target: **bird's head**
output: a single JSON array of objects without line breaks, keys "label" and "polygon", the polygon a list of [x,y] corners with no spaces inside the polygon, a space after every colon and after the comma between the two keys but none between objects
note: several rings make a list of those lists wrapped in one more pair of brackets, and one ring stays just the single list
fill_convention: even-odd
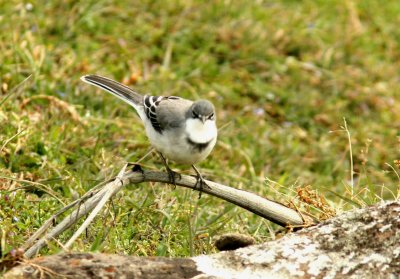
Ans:
[{"label": "bird's head", "polygon": [[208,120],[215,121],[215,110],[214,105],[210,102],[206,100],[198,100],[192,104],[191,108],[190,108],[188,117],[195,119],[199,119],[202,123],[204,123]]}]

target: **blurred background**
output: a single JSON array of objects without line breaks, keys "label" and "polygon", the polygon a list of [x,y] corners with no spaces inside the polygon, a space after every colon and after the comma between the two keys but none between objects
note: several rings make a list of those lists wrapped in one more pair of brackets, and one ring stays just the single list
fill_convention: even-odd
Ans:
[{"label": "blurred background", "polygon": [[[400,133],[399,71],[400,65],[400,4],[396,1],[241,1],[102,1],[0,1],[0,222],[3,253],[19,246],[52,214],[99,183],[115,175],[126,161],[140,161],[148,169],[163,169],[162,161],[151,151],[141,123],[132,108],[109,94],[83,83],[78,79],[85,74],[99,74],[118,80],[144,94],[174,95],[192,99],[207,98],[215,104],[220,131],[218,143],[210,157],[199,165],[203,174],[209,179],[307,210],[321,219],[342,211],[400,197]],[[154,183],[144,183],[128,187],[119,193],[73,247],[74,251],[94,251],[135,255],[184,256],[215,252],[212,242],[215,236],[227,232],[238,232],[252,235],[260,242],[275,238],[276,226],[235,206],[206,195],[199,199],[196,191]],[[41,254],[52,254],[63,249],[54,241]],[[58,239],[63,243],[73,234],[69,230]],[[171,165],[175,169],[191,175],[191,169]]]}]

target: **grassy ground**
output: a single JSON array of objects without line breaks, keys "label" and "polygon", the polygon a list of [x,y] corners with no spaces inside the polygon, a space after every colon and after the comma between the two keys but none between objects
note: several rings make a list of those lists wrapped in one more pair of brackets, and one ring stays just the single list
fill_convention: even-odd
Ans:
[{"label": "grassy ground", "polygon": [[[86,73],[97,73],[122,81],[140,92],[209,99],[216,105],[220,137],[214,153],[199,166],[207,177],[287,204],[291,201],[301,206],[295,190],[308,185],[326,199],[327,204],[339,212],[389,199],[399,198],[400,122],[399,82],[400,54],[399,4],[395,1],[383,3],[379,1],[220,1],[97,1],[39,1],[32,3],[17,1],[2,1],[0,15],[0,191],[0,231],[3,253],[22,244],[51,214],[102,181],[116,174],[125,161],[137,161],[149,152],[149,146],[139,120],[129,106],[106,93],[84,84],[78,78]],[[198,200],[196,192],[159,184],[140,184],[123,190],[74,245],[74,251],[96,251],[137,255],[184,256],[214,252],[212,237],[227,232],[251,233],[259,242],[272,238],[275,226],[239,208],[207,195]],[[141,161],[148,168],[161,169],[162,165],[158,157],[151,153]],[[40,253],[50,255],[62,249],[55,241]],[[58,239],[63,244],[72,234],[69,230]],[[187,174],[191,170],[176,167]]]}]

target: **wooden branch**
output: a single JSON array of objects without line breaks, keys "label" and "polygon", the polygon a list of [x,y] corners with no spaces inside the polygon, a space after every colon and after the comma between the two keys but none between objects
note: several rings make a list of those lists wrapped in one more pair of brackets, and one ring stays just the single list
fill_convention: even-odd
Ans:
[{"label": "wooden branch", "polygon": [[[38,239],[49,228],[52,221],[56,219],[54,215],[48,220],[44,224],[27,242],[22,248],[26,248],[25,257],[30,258],[39,252],[39,250],[46,245],[47,241],[51,240],[56,237],[74,224],[82,217],[89,213],[102,200],[101,206],[97,207],[96,211],[85,224],[86,227],[98,211],[99,211],[106,201],[126,185],[147,182],[158,182],[169,183],[169,175],[163,172],[143,170],[139,165],[135,165],[125,173],[122,170],[116,179],[106,184],[102,189],[97,191],[83,203],[71,203],[75,206],[79,207],[66,217],[58,225],[51,229],[49,233]],[[307,215],[298,212],[281,204],[261,197],[255,194],[206,180],[208,187],[203,187],[202,192],[215,196],[237,205],[271,221],[282,226],[301,226],[305,224],[312,224],[317,222]],[[194,177],[186,175],[180,175],[175,178],[176,185],[198,190],[196,187],[197,179]],[[68,248],[79,234],[78,232],[67,244]],[[68,209],[73,206],[67,205]],[[63,208],[60,212],[65,212]],[[32,243],[37,239],[36,243]]]},{"label": "wooden branch", "polygon": [[[306,223],[311,224],[316,223],[313,219],[307,215],[302,214],[282,204],[259,196],[253,193],[246,191],[237,189],[221,184],[212,181],[206,180],[207,185],[211,187],[204,187],[202,192],[206,193],[237,205],[277,224],[283,226],[301,226]],[[132,183],[151,182],[158,182],[169,183],[169,177],[167,173],[156,171],[147,171],[143,170],[142,172],[133,171],[125,173]],[[199,191],[195,186],[197,181],[195,177],[182,174],[180,178],[175,178],[176,185],[177,185]]]}]

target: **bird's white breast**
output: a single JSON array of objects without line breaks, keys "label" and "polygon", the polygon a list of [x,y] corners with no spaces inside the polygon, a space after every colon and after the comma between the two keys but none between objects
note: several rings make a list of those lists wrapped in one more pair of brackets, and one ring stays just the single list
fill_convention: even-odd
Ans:
[{"label": "bird's white breast", "polygon": [[216,125],[214,120],[208,120],[204,123],[198,119],[197,119],[190,118],[186,120],[186,134],[192,142],[199,143],[206,143],[217,137],[217,130]]}]

